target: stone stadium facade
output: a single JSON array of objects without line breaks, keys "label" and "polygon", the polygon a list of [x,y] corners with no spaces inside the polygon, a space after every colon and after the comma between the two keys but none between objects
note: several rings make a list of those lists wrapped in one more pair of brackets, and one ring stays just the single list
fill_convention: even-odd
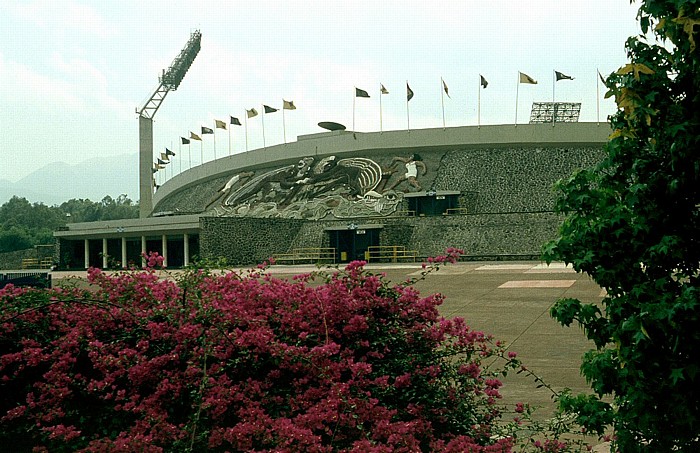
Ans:
[{"label": "stone stadium facade", "polygon": [[140,262],[141,252],[155,251],[164,256],[169,267],[185,266],[195,259],[224,260],[231,265],[251,265],[275,256],[281,262],[310,261],[342,262],[357,259],[418,259],[439,254],[449,247],[464,248],[466,259],[537,259],[543,243],[555,237],[562,218],[554,213],[553,183],[578,169],[591,167],[603,158],[603,146],[610,132],[607,123],[558,123],[480,126],[366,133],[337,131],[301,136],[296,141],[221,158],[187,170],[164,183],[153,195],[153,211],[148,218],[73,224],[56,233],[56,260],[62,268],[117,267]]}]

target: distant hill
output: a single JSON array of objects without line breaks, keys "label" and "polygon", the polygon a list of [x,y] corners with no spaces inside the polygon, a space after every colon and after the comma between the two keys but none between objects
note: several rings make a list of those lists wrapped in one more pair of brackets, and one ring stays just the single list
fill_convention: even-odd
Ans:
[{"label": "distant hill", "polygon": [[135,202],[139,199],[138,180],[138,154],[125,154],[106,158],[95,158],[73,165],[62,162],[57,162],[45,165],[27,176],[14,183],[7,180],[0,180],[0,205],[5,203],[13,196],[23,197],[32,203],[41,202],[49,206],[56,205],[73,198],[99,201],[107,195],[115,198],[122,194],[126,195]]}]

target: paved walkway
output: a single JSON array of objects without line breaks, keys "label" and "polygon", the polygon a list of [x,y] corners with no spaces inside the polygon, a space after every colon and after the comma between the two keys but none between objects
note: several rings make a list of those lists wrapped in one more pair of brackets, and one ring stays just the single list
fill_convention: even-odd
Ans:
[{"label": "paved walkway", "polygon": [[[549,309],[558,299],[567,297],[576,298],[584,302],[600,302],[605,292],[587,276],[578,274],[561,263],[553,263],[549,266],[539,262],[466,262],[461,262],[445,266],[416,285],[422,294],[441,293],[447,297],[440,310],[444,317],[464,317],[470,327],[492,334],[509,345],[509,350],[515,351],[526,366],[559,391],[569,387],[576,393],[590,391],[579,371],[581,355],[594,345],[587,341],[578,327],[563,328],[549,316]],[[504,380],[503,394],[505,403],[526,402],[542,407],[543,415],[554,408],[550,391],[544,388],[538,389],[531,378],[513,374]],[[420,276],[421,264],[377,264],[367,266],[369,270],[385,272],[391,281],[400,282],[409,277]],[[270,271],[280,275],[307,272],[316,268],[308,266],[273,266]]]}]

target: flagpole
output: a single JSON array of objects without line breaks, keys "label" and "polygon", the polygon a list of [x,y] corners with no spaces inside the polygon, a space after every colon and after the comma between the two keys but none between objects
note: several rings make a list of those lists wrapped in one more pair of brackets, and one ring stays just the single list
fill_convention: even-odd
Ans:
[{"label": "flagpole", "polygon": [[443,130],[445,130],[445,122],[444,103],[444,82],[442,78],[441,79],[441,84],[440,88],[441,96],[442,112],[443,126]]},{"label": "flagpole", "polygon": [[228,155],[231,156],[231,125],[229,125],[228,136]]},{"label": "flagpole", "polygon": [[214,125],[213,133],[214,149],[214,159],[215,161],[217,157],[216,148],[216,128],[217,130],[216,123]]},{"label": "flagpole", "polygon": [[265,114],[266,116],[264,105],[263,105],[261,118],[262,122],[262,126],[263,138],[264,148],[266,148],[265,130],[264,119]]},{"label": "flagpole", "polygon": [[284,141],[285,145],[287,143],[286,138],[286,124],[285,117],[284,98],[283,101],[282,113],[283,119],[283,133]]},{"label": "flagpole", "polygon": [[379,95],[380,103],[380,134],[384,133],[383,132],[382,113],[382,94],[381,83],[380,85],[380,91]]},{"label": "flagpole", "polygon": [[520,81],[520,75],[518,72],[518,81],[516,87],[516,99],[515,118],[515,127],[517,127],[518,106],[519,89]]},{"label": "flagpole", "polygon": [[[409,106],[408,91],[407,94],[406,99],[407,117],[407,130],[409,134],[410,132],[410,121]],[[408,82],[406,81],[407,91],[408,89]]]},{"label": "flagpole", "polygon": [[246,145],[246,153],[248,150],[248,138],[247,119],[247,109],[244,116],[245,127]]},{"label": "flagpole", "polygon": [[482,86],[481,81],[481,76],[479,73],[478,86],[478,128],[480,128],[480,102]]},{"label": "flagpole", "polygon": [[190,141],[188,143],[188,153],[189,169],[193,168],[192,167],[191,150],[191,138]]},{"label": "flagpole", "polygon": [[355,100],[357,96],[357,90],[355,86],[355,93],[353,97],[353,126],[352,128],[354,133],[355,129]]},{"label": "flagpole", "polygon": [[553,69],[552,90],[552,127],[556,126],[555,125],[555,118],[556,110],[555,97],[556,75]]},{"label": "flagpole", "polygon": [[200,165],[203,165],[204,161],[203,154],[203,142],[204,134],[201,135],[200,146]]},{"label": "flagpole", "polygon": [[601,124],[600,123],[600,109],[599,94],[600,74],[598,68],[596,68],[597,75],[596,79],[597,85],[596,92],[596,96],[597,116],[597,125]]},{"label": "flagpole", "polygon": [[180,161],[180,175],[182,172],[182,157],[181,150],[182,140],[179,140],[179,147],[178,152],[180,156],[179,163]]}]

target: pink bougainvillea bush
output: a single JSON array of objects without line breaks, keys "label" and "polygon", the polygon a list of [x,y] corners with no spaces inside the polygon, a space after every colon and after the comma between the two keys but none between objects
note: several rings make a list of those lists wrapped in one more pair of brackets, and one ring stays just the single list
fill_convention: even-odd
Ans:
[{"label": "pink bougainvillea bush", "polygon": [[[172,278],[160,278],[153,268],[108,275],[94,268],[87,273],[93,289],[70,287],[47,290],[7,287],[0,291],[0,442],[19,451],[71,452],[76,451],[241,451],[320,452],[343,451],[380,452],[401,451],[508,452],[513,448],[514,438],[494,435],[494,425],[501,417],[498,377],[507,369],[521,366],[487,335],[471,330],[461,318],[443,319],[438,314],[441,295],[422,296],[408,283],[395,285],[364,271],[361,262],[352,262],[343,270],[296,277],[290,281],[273,278],[263,270],[219,275],[196,269]],[[498,371],[485,368],[497,355],[505,359]],[[436,259],[438,263],[455,259],[454,253]]]}]

